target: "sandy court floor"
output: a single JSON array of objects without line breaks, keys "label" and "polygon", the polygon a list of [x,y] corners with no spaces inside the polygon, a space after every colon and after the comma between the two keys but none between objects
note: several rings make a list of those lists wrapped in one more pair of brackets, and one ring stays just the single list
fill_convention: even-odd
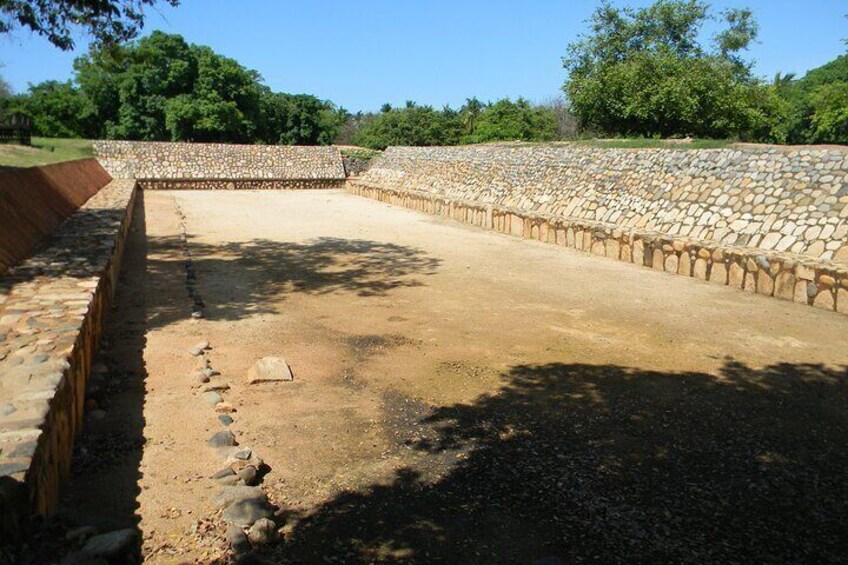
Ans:
[{"label": "sandy court floor", "polygon": [[[263,484],[285,523],[285,543],[259,553],[274,562],[516,562],[556,557],[565,563],[588,561],[823,561],[840,556],[848,537],[848,477],[847,318],[551,246],[487,232],[334,191],[266,192],[144,192],[128,251],[104,360],[114,377],[98,398],[106,418],[89,424],[65,507],[79,521],[138,525],[144,537],[144,554],[150,562],[212,561],[225,555],[212,497],[220,459],[205,441],[222,426],[189,378],[197,363],[186,351],[200,339],[211,342],[210,361],[230,388],[223,396],[236,407],[232,431],[272,467]],[[244,375],[257,359],[270,355],[286,357],[296,377],[293,383],[247,385]],[[205,313],[203,321],[191,320],[177,210],[182,210]]]}]

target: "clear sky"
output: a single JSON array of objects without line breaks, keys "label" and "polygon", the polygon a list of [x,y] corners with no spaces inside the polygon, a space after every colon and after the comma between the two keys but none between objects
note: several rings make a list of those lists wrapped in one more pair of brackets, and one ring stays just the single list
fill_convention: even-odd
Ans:
[{"label": "clear sky", "polygon": [[[537,103],[558,95],[565,76],[560,62],[568,44],[587,28],[585,22],[599,3],[595,0],[186,0],[176,9],[163,5],[148,11],[145,33],[155,29],[183,35],[189,42],[206,45],[248,67],[258,70],[272,90],[296,93],[311,93],[352,110],[374,110],[386,102],[398,105],[409,99],[423,104],[460,106],[466,97],[476,96],[484,101],[521,95]],[[714,8],[751,7],[761,27],[759,41],[749,52],[758,75],[772,77],[776,71],[803,73],[847,51],[843,39],[848,38],[847,0],[712,0]],[[86,51],[86,38],[80,38],[75,52],[65,54],[31,33],[19,30],[10,36],[0,36],[0,72],[17,93],[42,80],[71,78],[73,58]],[[649,0],[618,1],[616,5],[646,5]]]}]

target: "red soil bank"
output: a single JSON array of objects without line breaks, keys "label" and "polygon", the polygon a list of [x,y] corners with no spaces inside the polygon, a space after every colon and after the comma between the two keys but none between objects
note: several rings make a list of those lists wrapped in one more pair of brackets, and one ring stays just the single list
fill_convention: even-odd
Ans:
[{"label": "red soil bank", "polygon": [[111,180],[110,176],[95,159],[84,159],[57,164],[9,171],[0,173],[0,275],[24,258],[30,255],[45,237]]}]

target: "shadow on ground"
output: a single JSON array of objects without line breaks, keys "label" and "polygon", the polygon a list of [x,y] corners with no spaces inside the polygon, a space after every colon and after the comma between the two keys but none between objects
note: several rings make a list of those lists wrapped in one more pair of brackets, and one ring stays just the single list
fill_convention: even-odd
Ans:
[{"label": "shadow on ground", "polygon": [[150,282],[143,193],[139,193],[119,275],[115,298],[105,320],[101,348],[96,354],[86,390],[86,408],[82,433],[75,438],[70,479],[63,489],[59,510],[56,515],[37,523],[31,540],[5,559],[0,550],[0,564],[39,565],[45,563],[82,563],[86,561],[72,555],[62,562],[62,556],[76,551],[79,545],[68,534],[81,527],[94,527],[100,532],[137,527],[140,519],[137,513],[145,421],[143,411],[147,371],[143,355],[146,344],[148,308],[157,306],[146,301],[145,289]]},{"label": "shadow on ground", "polygon": [[433,409],[421,422],[431,430],[421,437],[411,432],[406,444],[434,459],[456,452],[454,468],[435,481],[424,482],[425,468],[400,470],[393,484],[372,486],[365,492],[345,492],[306,516],[291,516],[295,523],[286,544],[268,557],[280,562],[369,562],[528,563],[551,556],[563,563],[730,563],[734,562],[825,563],[844,561],[848,533],[848,370],[814,365],[775,365],[759,370],[728,360],[718,376],[699,373],[670,374],[619,367],[572,364],[520,365],[508,372],[501,392],[480,397],[475,402]]},{"label": "shadow on ground", "polygon": [[[211,320],[238,320],[265,313],[276,313],[275,305],[292,293],[322,294],[344,292],[359,296],[384,296],[398,288],[423,286],[422,277],[434,274],[440,265],[440,260],[429,256],[420,249],[390,243],[367,240],[322,237],[302,243],[259,239],[229,243],[219,246],[205,244],[189,239],[188,244],[205,306],[204,317]],[[157,274],[171,271],[174,262],[183,263],[182,247],[177,237],[160,238],[150,237],[149,246],[157,251],[149,260],[150,276],[155,279]],[[151,327],[162,326],[187,317],[184,303],[156,309],[150,321]]]}]

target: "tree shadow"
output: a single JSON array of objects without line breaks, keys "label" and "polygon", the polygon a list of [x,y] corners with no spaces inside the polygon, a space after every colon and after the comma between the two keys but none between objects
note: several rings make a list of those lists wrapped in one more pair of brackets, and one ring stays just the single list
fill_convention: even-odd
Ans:
[{"label": "tree shadow", "polygon": [[[197,291],[205,305],[204,318],[212,320],[240,320],[257,314],[276,313],[279,302],[294,293],[316,294],[347,293],[362,297],[385,296],[397,288],[422,286],[421,277],[435,274],[441,260],[429,256],[420,249],[396,244],[368,240],[322,237],[305,242],[290,242],[261,239],[227,243],[219,246],[207,244],[188,238],[187,246],[191,254],[192,268],[197,277]],[[178,237],[151,238],[148,244],[157,251],[149,259],[150,276],[155,279],[157,274],[173,270],[173,263],[187,261]],[[153,327],[164,325],[187,317],[184,304],[170,306],[162,305],[153,312],[150,321]]]},{"label": "tree shadow", "polygon": [[[76,553],[80,544],[66,535],[81,527],[93,527],[102,533],[124,528],[137,528],[140,520],[138,513],[145,420],[143,412],[147,371],[143,353],[147,342],[146,317],[151,306],[144,291],[150,281],[147,260],[146,222],[143,195],[139,193],[125,247],[114,300],[104,320],[100,349],[95,353],[85,392],[85,413],[81,433],[74,440],[70,479],[63,487],[58,512],[53,516],[39,520],[29,540],[16,550],[9,562],[23,565],[62,562],[62,555]],[[67,555],[70,563],[87,562],[79,556]],[[136,551],[126,561],[133,562]],[[0,564],[4,562],[0,552]]]},{"label": "tree shadow", "polygon": [[[789,562],[825,563],[843,561],[848,533],[848,368],[782,364],[756,369],[728,359],[718,376],[702,373],[665,373],[607,365],[562,364],[520,365],[507,372],[503,390],[470,403],[436,408],[410,428],[406,444],[427,455],[425,461],[452,455],[452,469],[431,481],[426,463],[399,471],[393,484],[372,485],[364,492],[345,492],[305,516],[291,516],[293,527],[285,545],[269,556],[279,561],[318,562],[328,559],[350,563],[369,562],[529,563],[549,557],[548,563]],[[423,437],[414,437],[422,425],[428,430]]]}]

